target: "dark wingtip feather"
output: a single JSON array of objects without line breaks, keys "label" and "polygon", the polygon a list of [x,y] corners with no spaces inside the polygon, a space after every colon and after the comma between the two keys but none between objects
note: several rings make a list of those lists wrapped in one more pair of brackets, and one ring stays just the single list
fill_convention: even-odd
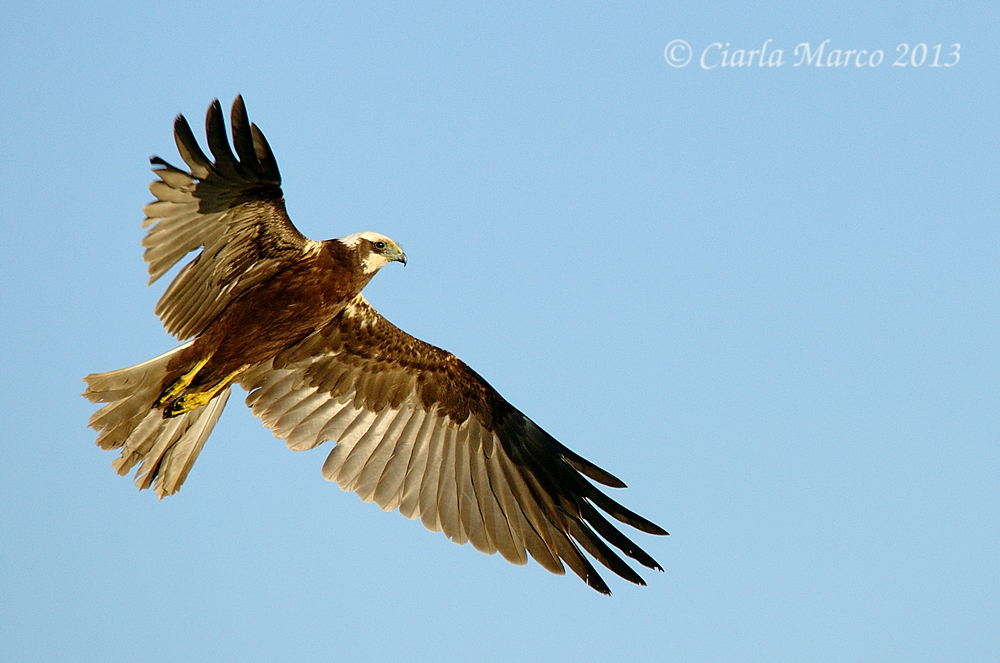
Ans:
[{"label": "dark wingtip feather", "polygon": [[643,517],[625,507],[603,493],[592,485],[588,484],[585,490],[585,497],[590,500],[597,506],[617,520],[649,534],[663,536],[670,535],[667,531]]},{"label": "dark wingtip feather", "polygon": [[585,580],[588,586],[606,596],[611,596],[612,594],[610,588],[596,571],[587,576]]},{"label": "dark wingtip feather", "polygon": [[157,156],[150,157],[150,162],[153,172],[157,173],[161,173],[164,171],[170,171],[178,173],[182,173],[186,175],[191,175],[180,169],[161,158]]},{"label": "dark wingtip feather", "polygon": [[208,176],[212,169],[212,163],[200,148],[191,128],[184,116],[180,113],[175,119],[174,125],[175,143],[183,160],[191,170],[192,174],[202,179]]},{"label": "dark wingtip feather", "polygon": [[208,145],[215,159],[216,169],[230,175],[239,173],[239,166],[230,146],[223,117],[223,112],[219,100],[215,99],[210,106],[206,114],[206,134]]},{"label": "dark wingtip feather", "polygon": [[264,135],[256,125],[251,123],[250,127],[257,158],[265,176],[271,181],[276,184],[280,184],[281,178],[277,163],[272,151]]},{"label": "dark wingtip feather", "polygon": [[582,521],[574,519],[570,524],[570,531],[574,539],[582,545],[587,552],[609,569],[626,580],[635,584],[644,586],[645,582],[640,575],[623,560]]},{"label": "dark wingtip feather", "polygon": [[621,480],[605,470],[574,454],[571,455],[563,454],[565,460],[575,469],[591,479],[611,488],[627,488],[627,485]]},{"label": "dark wingtip feather", "polygon": [[605,518],[589,502],[585,501],[581,505],[581,515],[588,525],[594,528],[594,530],[610,543],[618,548],[628,556],[637,561],[645,567],[662,571],[662,567],[647,553],[639,546],[616,528]]},{"label": "dark wingtip feather", "polygon": [[555,447],[559,454],[570,466],[591,479],[612,488],[627,488],[626,484],[620,479],[568,448],[542,429],[536,426],[538,431],[542,434],[547,443]]},{"label": "dark wingtip feather", "polygon": [[242,95],[238,95],[233,103],[231,111],[231,129],[234,148],[242,166],[256,174],[260,174],[262,170],[258,160],[251,131],[250,124],[245,104]]}]

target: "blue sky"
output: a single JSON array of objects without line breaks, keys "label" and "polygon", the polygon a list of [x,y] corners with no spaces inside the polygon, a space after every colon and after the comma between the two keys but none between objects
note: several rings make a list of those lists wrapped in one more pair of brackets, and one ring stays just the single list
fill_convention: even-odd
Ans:
[{"label": "blue sky", "polygon": [[[221,660],[467,660],[888,661],[989,660],[1000,650],[1000,499],[998,305],[998,8],[995,3],[767,4],[662,3],[619,5],[338,4],[201,3],[7,5],[0,9],[0,278],[4,437],[0,474],[0,659],[16,661]],[[320,477],[324,451],[291,453],[253,418],[236,394],[180,493],[161,502],[116,475],[85,424],[94,407],[79,396],[84,374],[134,364],[174,347],[152,310],[165,284],[149,287],[139,244],[152,154],[177,162],[170,124],[179,111],[200,131],[205,108],[217,96],[226,107],[239,92],[278,156],[290,215],[303,233],[318,240],[373,229],[399,241],[410,263],[382,271],[365,293],[382,314],[412,334],[457,353],[548,432],[630,484],[614,496],[672,532],[668,538],[635,537],[665,567],[642,588],[611,578],[613,598],[599,596],[574,577],[508,565],[340,491]],[[758,49],[784,49],[783,66],[701,69],[697,59],[715,41],[734,51]],[[884,52],[878,67],[794,67],[797,44],[828,50]],[[688,42],[694,57],[686,67],[669,67],[663,49],[676,38]]]}]

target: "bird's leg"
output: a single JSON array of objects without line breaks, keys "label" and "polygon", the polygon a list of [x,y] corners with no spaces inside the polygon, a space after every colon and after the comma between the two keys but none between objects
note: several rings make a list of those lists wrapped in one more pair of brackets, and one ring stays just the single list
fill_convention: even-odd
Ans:
[{"label": "bird's leg", "polygon": [[242,367],[234,371],[208,390],[199,392],[189,393],[179,398],[168,406],[165,411],[165,417],[171,417],[176,416],[203,406],[210,402],[216,395],[220,391],[229,385],[233,379],[246,369]]},{"label": "bird's leg", "polygon": [[161,394],[154,404],[154,407],[159,407],[179,394],[191,384],[198,373],[210,360],[212,355],[206,357],[197,361],[193,368],[179,378]]}]

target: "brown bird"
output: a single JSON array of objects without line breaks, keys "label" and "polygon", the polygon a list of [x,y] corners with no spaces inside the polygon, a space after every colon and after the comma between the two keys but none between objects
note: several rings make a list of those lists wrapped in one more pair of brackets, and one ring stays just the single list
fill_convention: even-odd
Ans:
[{"label": "brown bird", "polygon": [[499,395],[484,379],[455,356],[405,333],[379,315],[360,293],[383,265],[407,260],[397,242],[367,231],[321,242],[309,240],[294,227],[286,213],[277,163],[263,133],[249,121],[242,97],[236,97],[231,114],[233,152],[227,138],[222,108],[217,100],[208,108],[205,131],[214,162],[201,150],[185,117],[177,116],[174,126],[176,144],[189,173],[157,157],[150,159],[158,179],[149,186],[156,199],[145,207],[147,234],[142,243],[152,284],[191,251],[201,250],[175,277],[154,309],[169,333],[187,342],[165,354],[132,367],[87,376],[85,398],[107,404],[89,419],[103,449],[122,449],[113,466],[122,476],[138,465],[135,482],[141,490],[153,486],[160,499],[179,490],[225,406],[233,383],[249,391],[246,404],[292,451],[308,450],[330,440],[336,443],[323,465],[323,477],[390,512],[394,509],[461,544],[470,541],[476,549],[524,565],[528,554],[550,572],[564,574],[563,562],[599,593],[611,593],[581,548],[627,581],[646,583],[608,544],[645,566],[662,571],[660,565],[597,510],[644,532],[662,536],[668,532],[610,499],[587,479],[618,489],[626,484],[559,443]]}]

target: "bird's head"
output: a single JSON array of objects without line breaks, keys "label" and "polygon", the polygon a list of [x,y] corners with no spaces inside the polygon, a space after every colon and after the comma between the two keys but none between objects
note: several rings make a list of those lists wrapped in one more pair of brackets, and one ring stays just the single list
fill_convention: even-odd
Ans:
[{"label": "bird's head", "polygon": [[387,264],[396,261],[406,264],[407,260],[404,252],[395,241],[381,234],[367,231],[342,237],[338,241],[355,250],[365,274],[373,274]]}]

